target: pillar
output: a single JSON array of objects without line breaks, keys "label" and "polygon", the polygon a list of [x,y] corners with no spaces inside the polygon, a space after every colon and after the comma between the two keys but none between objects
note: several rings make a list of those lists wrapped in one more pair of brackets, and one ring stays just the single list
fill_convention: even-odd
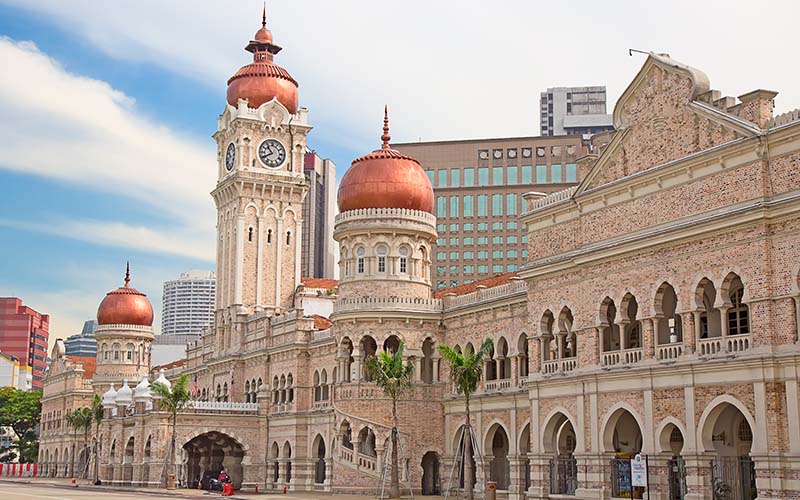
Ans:
[{"label": "pillar", "polygon": [[440,376],[439,374],[441,358],[437,351],[433,357],[433,369],[432,380],[434,384],[440,382]]},{"label": "pillar", "polygon": [[351,381],[363,381],[364,379],[363,375],[362,356],[354,353],[353,358],[353,362],[351,368]]},{"label": "pillar", "polygon": [[690,312],[685,312],[680,314],[682,322],[682,338],[686,353],[693,353],[696,349],[696,343],[695,326],[696,320],[694,313]]},{"label": "pillar", "polygon": [[694,324],[694,330],[695,342],[696,350],[698,346],[699,348],[702,333],[701,328],[701,311],[697,310],[692,312]]},{"label": "pillar", "polygon": [[531,372],[536,373],[541,371],[541,338],[532,336],[528,340],[529,354],[529,358],[531,361]]},{"label": "pillar", "polygon": [[659,318],[646,318],[642,320],[643,333],[642,331],[643,340],[644,358],[646,359],[655,357],[655,345],[657,341],[656,337]]},{"label": "pillar", "polygon": [[727,312],[730,307],[724,306],[719,308],[720,316],[720,321],[721,343],[722,343],[721,350],[727,352],[728,348],[728,344],[727,340],[728,334],[728,323]]}]

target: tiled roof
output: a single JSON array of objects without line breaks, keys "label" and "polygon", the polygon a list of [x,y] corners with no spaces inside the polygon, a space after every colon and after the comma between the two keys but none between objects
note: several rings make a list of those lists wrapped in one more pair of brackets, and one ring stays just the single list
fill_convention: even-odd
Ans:
[{"label": "tiled roof", "polygon": [[455,287],[439,290],[433,293],[434,298],[441,298],[446,294],[463,295],[477,291],[477,286],[482,285],[487,288],[491,288],[509,283],[513,277],[517,277],[518,273],[511,273],[497,275],[467,284],[460,285]]},{"label": "tiled roof", "polygon": [[162,369],[167,370],[179,367],[185,365],[188,359],[184,358],[166,364],[152,367],[151,372],[156,372]]},{"label": "tiled roof", "polygon": [[331,327],[332,323],[329,319],[323,316],[316,314],[310,316],[314,321],[315,328],[319,330],[323,330],[327,329]]},{"label": "tiled roof", "polygon": [[301,283],[307,288],[332,289],[338,287],[338,280],[327,278],[315,278],[305,277],[301,279]]},{"label": "tiled roof", "polygon": [[96,371],[96,358],[92,356],[68,356],[67,358],[70,362],[75,363],[80,363],[84,371],[82,378],[85,379],[91,379]]}]

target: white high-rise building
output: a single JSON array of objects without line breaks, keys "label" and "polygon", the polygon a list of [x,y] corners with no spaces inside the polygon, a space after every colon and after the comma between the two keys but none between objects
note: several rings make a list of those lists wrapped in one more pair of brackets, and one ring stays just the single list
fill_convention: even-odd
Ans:
[{"label": "white high-rise building", "polygon": [[607,114],[606,103],[606,86],[588,86],[586,87],[558,87],[550,88],[540,94],[540,123],[542,136],[573,135],[581,135],[587,138],[593,134],[613,130],[613,122],[611,114]]},{"label": "white high-rise building", "polygon": [[163,288],[162,335],[178,334],[196,334],[213,322],[214,317],[216,282],[216,276],[214,272],[205,270],[192,270],[181,274],[178,279],[165,282]]}]

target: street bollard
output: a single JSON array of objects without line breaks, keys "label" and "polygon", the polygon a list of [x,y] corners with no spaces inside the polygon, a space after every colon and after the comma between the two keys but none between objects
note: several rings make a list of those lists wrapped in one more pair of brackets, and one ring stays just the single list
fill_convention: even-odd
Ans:
[{"label": "street bollard", "polygon": [[492,481],[487,481],[485,488],[485,500],[496,500],[496,482]]}]

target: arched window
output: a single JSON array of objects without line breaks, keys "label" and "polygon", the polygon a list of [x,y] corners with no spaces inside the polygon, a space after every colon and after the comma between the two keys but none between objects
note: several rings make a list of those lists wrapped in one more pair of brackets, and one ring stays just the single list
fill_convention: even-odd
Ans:
[{"label": "arched window", "polygon": [[344,263],[344,276],[350,276],[350,267],[349,256],[347,250],[348,249],[342,249],[342,254],[341,258],[343,263]]},{"label": "arched window", "polygon": [[404,247],[400,247],[399,252],[400,257],[399,260],[399,273],[405,274],[409,271],[407,270],[408,262],[408,255],[409,251],[407,247],[403,246]]},{"label": "arched window", "polygon": [[108,361],[109,357],[108,345],[107,344],[103,344],[102,347],[103,355],[103,359],[104,361]]},{"label": "arched window", "polygon": [[273,380],[273,404],[278,404],[279,400],[279,390],[280,388],[278,378],[276,375]]},{"label": "arched window", "polygon": [[222,400],[222,389],[220,384],[217,384],[216,389],[216,396],[215,398],[217,402],[223,401]]},{"label": "arched window", "polygon": [[386,273],[386,256],[388,252],[388,248],[384,245],[380,245],[376,248],[377,262],[377,267],[378,267],[377,271],[380,273]]},{"label": "arched window", "polygon": [[744,335],[749,333],[749,313],[748,306],[742,302],[744,291],[741,281],[738,277],[733,280],[729,298],[731,303],[731,307],[728,311],[728,335]]},{"label": "arched window", "polygon": [[361,247],[357,249],[357,273],[362,274],[365,272],[365,248]]},{"label": "arched window", "polygon": [[126,360],[128,361],[132,361],[133,359],[133,354],[134,346],[131,342],[126,345]]},{"label": "arched window", "polygon": [[120,359],[120,344],[116,343],[114,344],[113,345],[113,357],[114,361],[119,361]]},{"label": "arched window", "polygon": [[268,229],[267,234],[267,243],[270,244],[272,239],[272,229]]},{"label": "arched window", "polygon": [[246,401],[247,403],[251,402],[250,399],[251,398],[250,391],[250,381],[246,381],[245,384],[245,389]]},{"label": "arched window", "polygon": [[228,384],[226,381],[223,386],[223,401],[226,402],[228,401],[228,397],[229,391]]},{"label": "arched window", "polygon": [[315,371],[313,376],[314,394],[314,401],[317,402],[321,400],[320,376],[318,371]]},{"label": "arched window", "polygon": [[290,373],[287,378],[288,396],[288,402],[292,402],[293,400],[294,393],[293,380],[291,373]]},{"label": "arched window", "polygon": [[320,383],[322,388],[321,398],[323,401],[327,401],[329,397],[329,392],[327,372],[324,368],[321,373],[320,379]]}]

